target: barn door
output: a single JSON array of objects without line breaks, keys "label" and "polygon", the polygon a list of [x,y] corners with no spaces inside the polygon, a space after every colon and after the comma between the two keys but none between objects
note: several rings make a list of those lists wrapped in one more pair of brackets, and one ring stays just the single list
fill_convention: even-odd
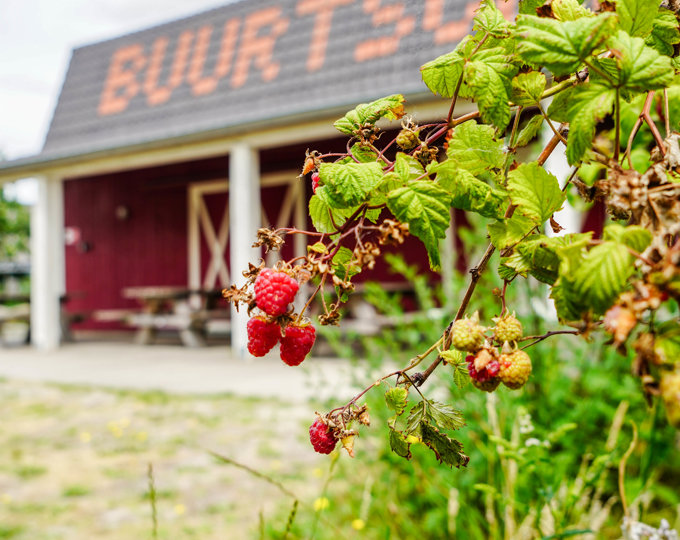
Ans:
[{"label": "barn door", "polygon": [[[228,183],[225,179],[190,184],[188,194],[188,263],[189,289],[215,289],[227,287],[231,284],[229,264],[229,216]],[[276,228],[293,226],[301,229],[305,228],[306,218],[303,181],[299,180],[294,172],[268,174],[261,178],[261,204],[262,226]],[[305,239],[300,235],[296,235],[293,241],[285,246],[282,253],[273,252],[263,255],[268,266],[272,266],[281,256],[287,259],[305,254]],[[234,269],[235,275],[239,274],[244,269]]]},{"label": "barn door", "polygon": [[188,286],[192,289],[215,289],[229,286],[230,282],[228,259],[229,218],[228,203],[228,184],[226,180],[218,180],[190,184],[188,194],[188,233],[189,281]]}]

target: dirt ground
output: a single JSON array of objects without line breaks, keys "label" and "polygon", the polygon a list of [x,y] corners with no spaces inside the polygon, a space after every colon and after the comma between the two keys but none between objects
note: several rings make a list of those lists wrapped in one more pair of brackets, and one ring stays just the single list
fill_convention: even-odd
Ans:
[{"label": "dirt ground", "polygon": [[299,497],[312,501],[321,490],[327,461],[312,452],[305,433],[314,413],[314,405],[229,396],[177,396],[155,391],[117,391],[87,387],[0,380],[0,539],[29,540],[110,540],[154,538],[153,514],[149,494],[149,463],[152,467],[156,501],[157,539],[246,539],[256,531],[261,514],[265,520],[281,519],[279,508],[293,502],[273,485],[234,466],[220,463],[209,452],[219,453],[278,480]]}]

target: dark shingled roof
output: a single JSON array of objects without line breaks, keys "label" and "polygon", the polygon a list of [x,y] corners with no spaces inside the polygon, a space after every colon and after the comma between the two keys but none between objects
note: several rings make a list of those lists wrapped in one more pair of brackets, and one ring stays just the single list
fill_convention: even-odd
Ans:
[{"label": "dark shingled roof", "polygon": [[[76,155],[268,121],[280,122],[293,116],[357,104],[393,93],[415,94],[427,92],[419,74],[420,65],[451,49],[470,27],[472,12],[477,3],[460,0],[412,0],[396,2],[353,0],[245,0],[107,41],[75,49],[40,157],[41,160]],[[390,18],[391,8],[400,16]],[[218,72],[213,81],[203,80]],[[372,46],[365,45],[366,40],[375,40]],[[403,34],[397,39],[388,39],[398,33]],[[199,54],[203,43],[205,55]]]}]

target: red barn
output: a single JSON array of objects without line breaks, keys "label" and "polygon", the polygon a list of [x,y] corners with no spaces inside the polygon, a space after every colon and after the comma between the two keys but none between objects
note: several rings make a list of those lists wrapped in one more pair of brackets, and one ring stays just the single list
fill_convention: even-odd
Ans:
[{"label": "red barn", "polygon": [[[0,164],[0,182],[29,177],[38,178],[39,196],[32,225],[32,341],[38,347],[55,347],[60,341],[60,298],[69,295],[68,309],[85,312],[129,308],[136,304],[121,291],[138,286],[177,286],[192,289],[218,289],[239,278],[241,270],[261,255],[250,247],[257,228],[264,224],[305,226],[309,187],[297,178],[306,147],[322,150],[344,149],[344,142],[331,123],[354,105],[397,92],[406,94],[408,111],[419,121],[445,116],[449,103],[433,99],[420,79],[419,66],[452,48],[469,31],[476,3],[462,0],[248,0],[74,50],[41,154]],[[232,346],[239,355],[244,351],[244,323],[233,323]]]}]

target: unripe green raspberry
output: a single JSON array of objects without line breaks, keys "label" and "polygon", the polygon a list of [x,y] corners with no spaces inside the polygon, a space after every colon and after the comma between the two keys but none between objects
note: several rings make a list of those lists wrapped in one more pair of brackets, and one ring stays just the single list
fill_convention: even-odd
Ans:
[{"label": "unripe green raspberry", "polygon": [[501,354],[500,361],[500,365],[499,378],[508,388],[515,389],[521,388],[527,381],[531,373],[532,369],[531,359],[527,353],[521,350],[518,350],[511,353]]},{"label": "unripe green raspberry", "polygon": [[494,338],[501,343],[508,341],[509,342],[519,340],[523,334],[521,322],[517,318],[512,315],[507,315],[501,318],[494,318],[496,325],[494,332]]},{"label": "unripe green raspberry", "polygon": [[490,393],[494,391],[499,385],[501,381],[499,377],[491,377],[491,378],[481,381],[471,378],[471,381],[474,386],[479,389]]},{"label": "unripe green raspberry", "polygon": [[415,132],[411,129],[407,128],[403,128],[397,136],[395,141],[398,146],[405,150],[409,150],[413,148],[420,143],[417,132]]},{"label": "unripe green raspberry", "polygon": [[451,331],[452,345],[455,349],[476,353],[482,346],[484,342],[484,328],[479,325],[476,316],[472,318],[468,318],[460,319],[454,323]]},{"label": "unripe green raspberry", "polygon": [[661,376],[660,386],[659,388],[664,402],[669,423],[676,428],[680,430],[680,372],[677,371],[673,372],[664,372]]}]

